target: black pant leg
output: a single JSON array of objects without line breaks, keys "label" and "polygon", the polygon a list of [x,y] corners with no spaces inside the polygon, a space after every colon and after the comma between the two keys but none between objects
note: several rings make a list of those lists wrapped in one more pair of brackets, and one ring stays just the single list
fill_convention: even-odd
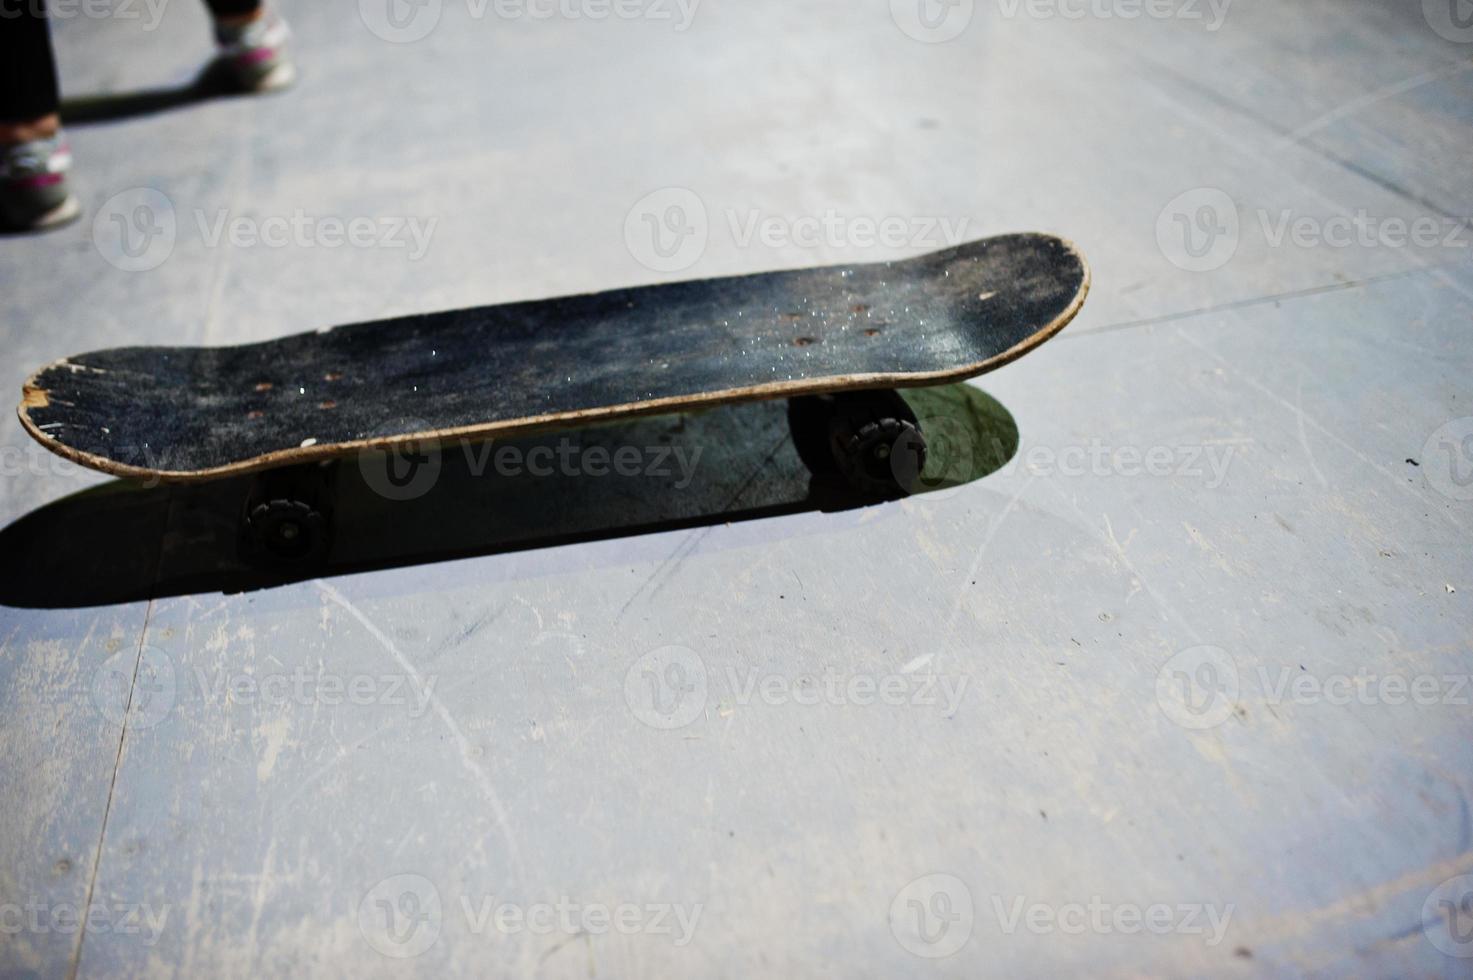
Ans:
[{"label": "black pant leg", "polygon": [[14,123],[28,121],[56,112],[60,101],[55,63],[46,14],[45,0],[0,0],[0,122]]},{"label": "black pant leg", "polygon": [[255,12],[261,5],[261,0],[205,0],[214,17],[231,16],[241,16]]}]

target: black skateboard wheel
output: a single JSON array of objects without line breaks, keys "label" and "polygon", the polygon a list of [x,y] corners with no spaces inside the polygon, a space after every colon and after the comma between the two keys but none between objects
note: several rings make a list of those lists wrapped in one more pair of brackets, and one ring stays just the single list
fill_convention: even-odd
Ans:
[{"label": "black skateboard wheel", "polygon": [[850,488],[867,497],[886,499],[907,494],[915,487],[926,460],[926,443],[917,418],[905,400],[894,390],[883,389],[790,399],[788,413],[791,432],[798,455],[815,476],[839,475]]},{"label": "black skateboard wheel", "polygon": [[254,506],[247,517],[249,533],[260,553],[275,559],[296,562],[325,557],[329,541],[329,526],[323,514],[305,501],[291,499],[274,499]]},{"label": "black skateboard wheel", "polygon": [[332,499],[337,470],[335,466],[310,464],[267,471],[256,475],[244,502],[241,519],[241,556],[250,563],[291,564],[321,563],[326,557],[332,542]]}]

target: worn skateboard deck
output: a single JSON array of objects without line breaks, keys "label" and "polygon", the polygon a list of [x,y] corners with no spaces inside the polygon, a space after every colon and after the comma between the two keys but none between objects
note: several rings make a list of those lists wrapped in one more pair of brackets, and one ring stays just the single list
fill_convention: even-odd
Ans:
[{"label": "worn skateboard deck", "polygon": [[19,415],[27,431],[52,451],[89,467],[118,475],[193,482],[427,438],[480,438],[713,403],[955,381],[991,370],[1022,355],[1060,330],[1080,309],[1089,285],[1088,265],[1068,241],[1042,234],[1015,234],[975,241],[901,261],[848,265],[654,285],[359,323],[252,344],[212,348],[126,347],[68,357],[43,368],[26,382]]}]

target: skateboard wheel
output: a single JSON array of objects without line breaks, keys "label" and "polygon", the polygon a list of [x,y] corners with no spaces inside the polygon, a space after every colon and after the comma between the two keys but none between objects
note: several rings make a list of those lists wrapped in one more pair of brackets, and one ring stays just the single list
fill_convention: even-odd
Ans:
[{"label": "skateboard wheel", "polygon": [[299,561],[324,555],[327,549],[328,528],[324,516],[316,509],[300,500],[274,499],[259,504],[252,508],[247,519],[251,534],[260,551],[274,558],[290,561]]},{"label": "skateboard wheel", "polygon": [[915,415],[903,398],[890,389],[790,398],[788,405],[788,418],[796,452],[810,471],[817,477],[839,476],[853,489],[868,497],[890,498],[910,492],[925,464],[926,444]]},{"label": "skateboard wheel", "polygon": [[926,455],[926,444],[915,415],[903,398],[891,389],[840,394],[835,397],[833,413],[829,423],[829,441],[833,458],[839,472],[853,488],[868,496],[887,498],[910,493],[924,466]]}]

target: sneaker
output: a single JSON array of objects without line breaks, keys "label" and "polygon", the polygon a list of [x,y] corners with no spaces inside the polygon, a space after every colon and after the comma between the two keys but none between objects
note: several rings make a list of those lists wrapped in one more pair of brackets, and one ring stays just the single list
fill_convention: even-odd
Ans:
[{"label": "sneaker", "polygon": [[0,224],[12,231],[33,231],[54,227],[75,219],[80,214],[80,205],[70,189],[66,173],[71,163],[70,148],[60,131],[51,137],[14,144],[0,145]]},{"label": "sneaker", "polygon": [[239,26],[215,25],[215,37],[221,49],[216,63],[222,70],[228,83],[244,92],[265,92],[283,88],[294,82],[296,71],[285,50],[290,31],[285,21],[268,7],[260,18]]}]

